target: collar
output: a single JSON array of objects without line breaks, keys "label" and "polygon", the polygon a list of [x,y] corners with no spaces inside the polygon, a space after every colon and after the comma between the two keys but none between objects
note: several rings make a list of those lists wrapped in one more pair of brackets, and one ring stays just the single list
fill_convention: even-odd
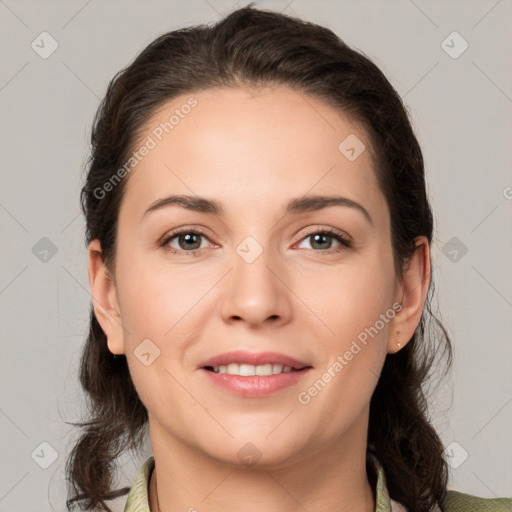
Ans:
[{"label": "collar", "polygon": [[[133,485],[130,489],[125,507],[123,512],[150,512],[148,491],[150,478],[152,472],[155,466],[154,457],[150,457],[146,461],[137,475]],[[404,506],[390,499],[388,492],[383,468],[375,456],[369,457],[377,478],[375,493],[375,497],[376,505],[375,512],[407,512]]]}]

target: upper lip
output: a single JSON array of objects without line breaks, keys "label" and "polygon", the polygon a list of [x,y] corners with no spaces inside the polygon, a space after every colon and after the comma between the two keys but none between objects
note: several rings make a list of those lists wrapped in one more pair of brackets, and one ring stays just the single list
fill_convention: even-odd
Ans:
[{"label": "upper lip", "polygon": [[309,366],[308,364],[284,354],[275,352],[263,352],[253,353],[240,350],[219,354],[200,363],[200,368],[209,367],[215,367],[232,363],[247,364],[255,366],[267,364],[280,364],[284,366],[290,366],[294,369],[301,369]]}]

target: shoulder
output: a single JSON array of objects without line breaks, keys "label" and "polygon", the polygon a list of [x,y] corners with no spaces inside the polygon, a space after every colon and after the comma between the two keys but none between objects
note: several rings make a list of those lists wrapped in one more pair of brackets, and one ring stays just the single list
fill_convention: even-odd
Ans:
[{"label": "shoulder", "polygon": [[454,491],[448,491],[443,503],[443,509],[447,512],[512,512],[512,498],[504,498],[486,499]]}]

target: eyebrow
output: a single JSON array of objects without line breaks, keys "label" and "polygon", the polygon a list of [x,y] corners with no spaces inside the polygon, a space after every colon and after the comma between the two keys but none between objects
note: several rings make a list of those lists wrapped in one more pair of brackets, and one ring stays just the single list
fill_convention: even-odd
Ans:
[{"label": "eyebrow", "polygon": [[[348,198],[337,196],[312,195],[291,199],[285,209],[285,214],[297,214],[316,211],[333,206],[351,207],[362,213],[368,222],[373,226],[373,221],[367,210],[360,204]],[[197,196],[181,195],[172,195],[165,198],[159,199],[152,203],[144,213],[142,219],[150,213],[172,205],[177,205],[192,211],[219,216],[223,216],[225,212],[221,202],[215,200]]]}]

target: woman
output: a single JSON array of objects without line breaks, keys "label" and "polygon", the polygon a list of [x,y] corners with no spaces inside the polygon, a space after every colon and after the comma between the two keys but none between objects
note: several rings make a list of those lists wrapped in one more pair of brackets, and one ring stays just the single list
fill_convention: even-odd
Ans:
[{"label": "woman", "polygon": [[[434,510],[511,510],[511,499],[485,500],[446,490],[448,474],[441,441],[427,419],[427,404],[422,388],[439,356],[451,357],[450,342],[441,324],[430,314],[432,215],[426,193],[422,155],[399,96],[376,66],[324,27],[249,6],[234,12],[216,24],[179,30],[160,36],[111,82],[94,124],[88,174],[81,198],[86,220],[92,305],[89,336],[82,356],[81,381],[90,398],[91,416],[68,460],[67,472],[73,494],[67,508],[79,503],[87,509],[110,510],[106,501],[130,492],[124,511],[219,510],[315,511]],[[147,426],[154,455],[142,466],[132,489],[111,490],[116,459],[123,451],[140,447]]]}]

